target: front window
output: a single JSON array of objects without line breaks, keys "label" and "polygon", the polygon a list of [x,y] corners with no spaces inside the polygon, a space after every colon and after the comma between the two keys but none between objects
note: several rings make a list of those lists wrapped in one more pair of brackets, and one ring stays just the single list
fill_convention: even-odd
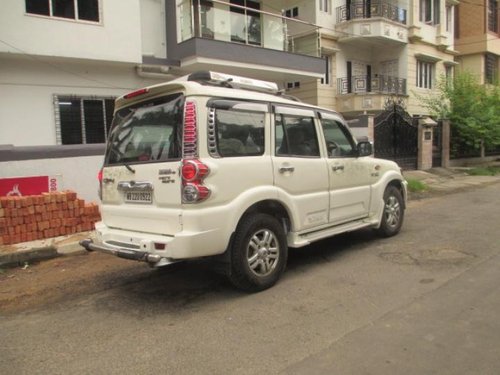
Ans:
[{"label": "front window", "polygon": [[106,154],[106,165],[136,163],[157,162],[180,159],[181,143],[182,136],[181,127],[183,117],[182,112],[182,105],[184,97],[180,94],[176,94],[151,100],[119,110],[114,117]]},{"label": "front window", "polygon": [[55,104],[56,132],[57,143],[62,145],[75,144],[84,144],[105,143],[107,139],[112,119],[114,107],[114,98],[69,96],[61,95],[54,98]]},{"label": "front window", "polygon": [[26,13],[61,18],[87,21],[96,22],[100,22],[99,9],[99,0],[25,0],[26,8]]},{"label": "front window", "polygon": [[339,121],[333,118],[329,118],[327,116],[322,116],[321,123],[322,126],[329,157],[339,157],[356,156],[356,149],[353,141],[347,130],[345,128]]},{"label": "front window", "polygon": [[420,88],[431,89],[433,88],[433,84],[435,67],[435,63],[417,60],[416,86]]}]

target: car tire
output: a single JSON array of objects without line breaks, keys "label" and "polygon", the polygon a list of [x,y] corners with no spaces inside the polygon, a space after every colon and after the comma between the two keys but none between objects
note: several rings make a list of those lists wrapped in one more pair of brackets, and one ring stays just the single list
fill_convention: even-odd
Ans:
[{"label": "car tire", "polygon": [[383,199],[384,203],[382,218],[379,228],[377,230],[378,234],[383,237],[390,237],[396,235],[400,230],[402,226],[404,218],[404,202],[400,190],[394,186],[388,186],[385,191]]},{"label": "car tire", "polygon": [[288,252],[286,237],[283,228],[277,219],[267,214],[253,214],[242,219],[235,233],[232,244],[230,261],[231,271],[229,277],[230,281],[239,289],[249,292],[256,292],[264,290],[271,287],[278,281],[286,267]]}]

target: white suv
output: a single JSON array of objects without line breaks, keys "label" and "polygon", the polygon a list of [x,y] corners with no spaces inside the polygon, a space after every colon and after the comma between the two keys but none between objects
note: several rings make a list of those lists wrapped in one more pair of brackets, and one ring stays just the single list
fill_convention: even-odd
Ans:
[{"label": "white suv", "polygon": [[343,118],[336,112],[305,104],[281,94],[273,83],[210,72],[199,72],[173,81],[132,92],[117,99],[113,124],[100,177],[102,200],[101,212],[103,220],[96,224],[96,240],[85,240],[80,243],[88,250],[107,252],[124,258],[145,261],[154,266],[163,266],[180,260],[216,256],[223,264],[232,283],[239,288],[250,291],[263,290],[275,284],[285,269],[289,247],[297,248],[334,235],[367,227],[375,228],[383,236],[392,236],[399,232],[402,225],[407,194],[406,183],[396,163],[370,157],[373,148],[369,142],[356,143]]}]

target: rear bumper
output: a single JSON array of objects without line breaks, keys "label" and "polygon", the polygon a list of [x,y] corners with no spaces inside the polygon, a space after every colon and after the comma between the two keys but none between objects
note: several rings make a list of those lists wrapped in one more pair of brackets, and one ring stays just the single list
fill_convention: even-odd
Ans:
[{"label": "rear bumper", "polygon": [[163,258],[159,255],[146,252],[116,247],[112,247],[101,244],[95,244],[92,239],[85,239],[79,242],[80,245],[90,252],[95,251],[101,252],[117,256],[123,258],[127,259],[147,262],[153,264],[157,264],[162,261]]}]

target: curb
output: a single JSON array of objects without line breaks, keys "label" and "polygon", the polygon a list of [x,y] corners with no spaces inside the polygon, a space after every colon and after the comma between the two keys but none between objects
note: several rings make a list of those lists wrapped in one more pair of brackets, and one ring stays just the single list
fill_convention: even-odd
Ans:
[{"label": "curb", "polygon": [[50,244],[44,245],[34,244],[32,248],[28,243],[20,244],[18,245],[26,248],[24,248],[6,252],[0,252],[0,268],[7,268],[20,266],[26,263],[47,260],[62,256],[77,255],[87,254],[87,251],[79,245],[79,241],[84,238],[92,237],[92,232],[83,232],[74,235],[68,238],[56,238],[50,239]]}]

